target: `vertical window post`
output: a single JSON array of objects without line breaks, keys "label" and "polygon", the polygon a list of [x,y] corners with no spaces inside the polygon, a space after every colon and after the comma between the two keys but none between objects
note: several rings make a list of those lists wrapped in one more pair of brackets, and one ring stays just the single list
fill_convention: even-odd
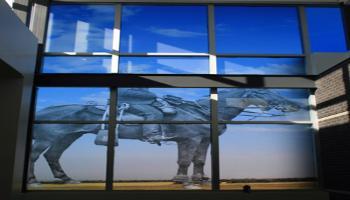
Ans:
[{"label": "vertical window post", "polygon": [[209,44],[209,73],[212,74],[217,74],[217,70],[216,53],[215,32],[215,22],[214,5],[208,5],[208,26]]},{"label": "vertical window post", "polygon": [[111,73],[118,73],[119,57],[120,41],[120,37],[121,13],[121,4],[117,4],[115,7],[115,15],[114,24],[113,35],[112,54],[111,69]]},{"label": "vertical window post", "polygon": [[217,88],[211,88],[210,94],[211,120],[211,143],[212,169],[212,190],[216,191],[221,189],[220,188],[220,182],[219,163],[219,146],[218,119],[218,113],[217,115],[218,107],[218,97]]},{"label": "vertical window post", "polygon": [[107,160],[106,181],[106,190],[111,191],[113,190],[113,183],[114,175],[113,177],[114,161],[114,146],[116,138],[115,139],[116,127],[117,107],[117,89],[118,88],[115,87],[111,88],[110,96],[110,99],[109,104],[110,102],[109,111],[109,120],[108,137],[107,156]]},{"label": "vertical window post", "polygon": [[305,8],[304,6],[299,6],[298,9],[299,17],[301,32],[301,36],[305,58],[305,62],[306,72],[307,74],[311,74],[315,73],[315,70],[311,62],[311,49],[310,45],[308,28],[307,23]]}]

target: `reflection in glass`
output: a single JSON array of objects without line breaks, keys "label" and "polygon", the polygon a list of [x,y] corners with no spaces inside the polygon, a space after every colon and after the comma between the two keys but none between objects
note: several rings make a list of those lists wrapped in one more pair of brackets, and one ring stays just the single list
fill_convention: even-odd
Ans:
[{"label": "reflection in glass", "polygon": [[27,188],[31,190],[105,190],[106,159],[106,148],[94,145],[95,135],[100,128],[102,124],[35,124],[33,127],[32,147],[28,165]]},{"label": "reflection in glass", "polygon": [[343,52],[347,51],[345,35],[342,13],[340,8],[335,7],[331,8],[323,7],[307,7],[306,10],[308,25],[309,34],[312,52]]},{"label": "reflection in glass", "polygon": [[301,75],[305,74],[305,66],[304,59],[300,58],[218,58],[218,74],[244,74],[265,75],[263,74],[272,75]]},{"label": "reflection in glass", "polygon": [[203,57],[142,57],[121,57],[119,62],[119,73],[127,73],[150,74],[209,74],[209,61],[207,57],[201,58]]},{"label": "reflection in glass", "polygon": [[[121,115],[120,111],[118,115],[121,121],[209,121],[210,117],[209,92],[209,89],[189,88],[118,88],[118,105],[119,109],[124,106],[126,111]],[[159,132],[161,128],[157,127],[148,129],[151,132]]]},{"label": "reflection in glass", "polygon": [[154,52],[171,53],[208,52],[207,13],[207,6],[147,6],[125,5],[122,9],[121,48],[121,52],[136,53]]},{"label": "reflection in glass", "polygon": [[228,125],[226,131],[219,137],[220,147],[220,171],[221,189],[226,190],[241,189],[245,185],[250,185],[253,190],[280,189],[310,189],[316,186],[315,180],[316,174],[314,159],[314,141],[310,126],[304,125],[266,125],[249,124],[245,125]]},{"label": "reflection in glass", "polygon": [[112,47],[112,40],[114,21],[114,15],[115,7],[112,5],[91,5],[81,4],[70,5],[72,4],[62,5],[54,4],[50,6],[49,20],[47,33],[46,52],[102,52],[111,51]]},{"label": "reflection in glass", "polygon": [[85,57],[79,56],[80,57],[73,56],[75,57],[63,56],[50,56],[48,57],[44,57],[44,61],[42,68],[42,72],[45,73],[110,73],[111,71],[111,57],[103,57],[97,56],[91,57],[83,56]]},{"label": "reflection in glass", "polygon": [[219,120],[226,121],[236,120],[241,121],[310,121],[308,102],[308,90],[302,89],[257,89],[252,88],[246,89],[234,88],[232,89],[219,89],[218,92],[219,99],[218,104],[218,114]]},{"label": "reflection in glass", "polygon": [[144,137],[142,129],[145,124],[118,124],[118,131],[119,145],[116,149],[114,172],[114,190],[162,190],[211,189],[211,184],[209,179],[211,175],[210,146],[210,124],[156,124],[164,128],[164,137],[168,138],[161,141],[161,145],[150,142],[147,137]]},{"label": "reflection in glass", "polygon": [[299,28],[297,8],[293,7],[263,7],[231,6],[216,6],[215,11],[215,17],[216,43],[217,51],[221,53],[253,53],[292,54],[302,54],[302,48]]},{"label": "reflection in glass", "polygon": [[[49,121],[61,120],[70,121],[68,120],[87,121],[98,121],[103,120],[104,115],[109,97],[109,89],[103,88],[46,88],[42,87],[38,89],[36,104],[35,120],[51,120]],[[108,115],[104,118],[108,119]]]}]

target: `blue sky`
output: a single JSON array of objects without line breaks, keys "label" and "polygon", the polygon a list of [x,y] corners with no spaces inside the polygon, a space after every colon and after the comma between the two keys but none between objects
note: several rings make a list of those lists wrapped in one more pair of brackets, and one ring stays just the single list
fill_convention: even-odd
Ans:
[{"label": "blue sky", "polygon": [[297,10],[295,7],[277,7],[233,6],[215,6],[215,13],[216,43],[217,52],[224,53],[245,53],[258,54],[262,53],[289,54],[302,54],[302,49]]},{"label": "blue sky", "polygon": [[143,6],[129,5],[124,7],[123,5],[121,31],[121,52],[164,52],[181,53],[198,52],[203,53],[208,52],[207,13],[207,6]]},{"label": "blue sky", "polygon": [[[125,5],[122,9],[121,40],[121,52],[133,52],[137,53],[154,52],[181,53],[208,52],[207,6],[162,6],[150,5],[146,6],[136,5]],[[299,29],[298,15],[296,7],[238,6],[215,6],[215,15],[216,45],[218,52],[222,53],[281,54],[302,54],[301,34]],[[115,12],[113,5],[65,5],[53,4],[50,9],[48,29],[48,38],[46,44],[46,51],[63,52],[67,51],[88,52],[111,52]],[[317,52],[342,52],[347,50],[341,12],[338,7],[307,7],[306,11],[312,51]]]},{"label": "blue sky", "polygon": [[80,57],[72,56],[74,57],[66,56],[49,56],[44,58],[42,69],[42,73],[111,73],[111,57],[93,56],[95,57],[79,56]]},{"label": "blue sky", "polygon": [[112,47],[112,41],[114,22],[114,6],[110,5],[68,5],[57,5],[53,4],[50,8],[49,21],[47,33],[48,37],[46,43],[46,51],[57,52],[100,52],[111,51]]},{"label": "blue sky", "polygon": [[154,74],[209,74],[209,61],[208,57],[120,57],[119,64],[119,73],[138,73],[143,74],[141,73]]},{"label": "blue sky", "polygon": [[301,75],[305,74],[305,64],[303,58],[237,58],[219,57],[217,61],[218,65],[218,74],[259,74],[280,75]]},{"label": "blue sky", "polygon": [[338,7],[329,8],[325,7],[310,7],[306,9],[307,19],[311,45],[311,50],[314,52],[343,52],[347,51],[345,35],[344,28],[342,21],[342,14],[340,8]]}]

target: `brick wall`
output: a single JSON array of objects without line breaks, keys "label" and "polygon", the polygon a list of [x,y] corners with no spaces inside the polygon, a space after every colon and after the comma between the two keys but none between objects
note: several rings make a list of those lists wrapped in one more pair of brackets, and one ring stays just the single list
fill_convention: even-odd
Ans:
[{"label": "brick wall", "polygon": [[317,106],[319,133],[321,165],[321,171],[325,189],[339,190],[344,191],[350,191],[350,117],[349,113],[350,103],[350,72],[349,74],[350,68],[347,63],[343,63],[321,74],[316,82],[317,89],[315,93]]}]

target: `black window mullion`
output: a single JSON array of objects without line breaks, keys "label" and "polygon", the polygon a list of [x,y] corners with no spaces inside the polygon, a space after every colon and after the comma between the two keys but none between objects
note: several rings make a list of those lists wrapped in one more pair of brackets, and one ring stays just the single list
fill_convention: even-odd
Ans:
[{"label": "black window mullion", "polygon": [[308,74],[309,75],[314,73],[314,70],[312,66],[311,59],[311,48],[310,43],[309,32],[307,22],[307,18],[305,8],[305,6],[300,6],[298,7],[299,23],[301,35],[301,37],[303,48],[303,53],[305,56],[305,64],[306,74]]},{"label": "black window mullion", "polygon": [[[217,88],[211,88],[210,93],[211,97],[210,101],[211,113],[210,112],[211,120],[211,144],[212,172],[212,190],[216,191],[221,189],[220,188],[220,183],[219,162],[219,145],[218,120],[218,116],[217,112],[218,108],[217,95],[218,95],[217,90]],[[217,99],[213,99],[213,96],[217,97],[215,98]]]},{"label": "black window mullion", "polygon": [[116,126],[117,106],[117,89],[118,88],[115,87],[111,88],[110,96],[109,117],[108,140],[107,153],[107,159],[106,180],[106,190],[108,191],[112,191],[113,189],[113,184],[114,174],[113,176],[114,170],[114,146],[116,138],[115,136],[116,130]]}]

